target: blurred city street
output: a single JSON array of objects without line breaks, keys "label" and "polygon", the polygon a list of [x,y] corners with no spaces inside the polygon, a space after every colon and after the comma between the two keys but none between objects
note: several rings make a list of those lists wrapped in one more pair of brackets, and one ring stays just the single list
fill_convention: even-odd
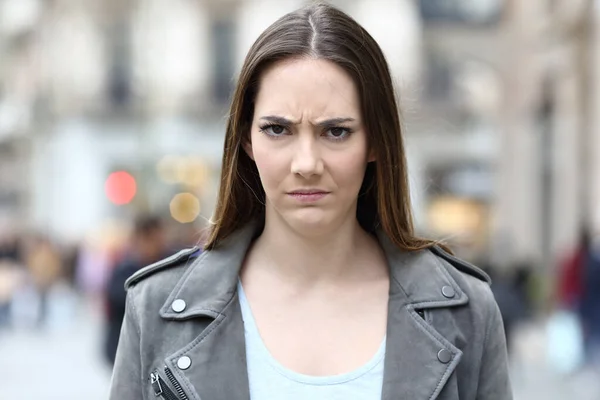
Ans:
[{"label": "blurred city street", "polygon": [[[268,25],[307,1],[293,0],[0,0],[0,383],[0,400],[106,399],[125,306],[124,281],[135,271],[183,248],[202,245],[212,221],[221,180],[224,141],[233,90],[250,46]],[[488,272],[509,338],[513,384],[516,400],[600,400],[600,372],[578,366],[600,343],[600,0],[330,0],[333,4],[356,19],[382,47],[398,93],[416,235],[444,242],[458,256]]]},{"label": "blurred city street", "polygon": [[571,374],[562,374],[551,369],[547,360],[547,352],[544,323],[537,323],[530,323],[520,328],[515,338],[515,351],[512,355],[512,381],[516,400],[596,400],[600,398],[600,381],[598,372],[587,369],[582,369]]},{"label": "blurred city street", "polygon": [[82,300],[76,303],[73,315],[74,319],[70,321],[62,321],[60,326],[45,328],[41,331],[27,327],[22,327],[9,331],[0,331],[0,373],[2,377],[3,387],[0,398],[19,400],[48,400],[69,399],[104,400],[108,398],[108,390],[110,379],[110,370],[101,356],[101,335],[103,331],[101,317],[98,306]]}]

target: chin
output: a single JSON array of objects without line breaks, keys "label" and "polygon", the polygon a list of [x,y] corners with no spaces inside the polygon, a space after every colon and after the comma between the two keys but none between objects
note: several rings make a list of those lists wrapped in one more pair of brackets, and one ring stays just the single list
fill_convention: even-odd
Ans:
[{"label": "chin", "polygon": [[290,215],[283,215],[282,217],[291,228],[303,236],[318,236],[329,233],[335,224],[336,218],[333,216],[318,210],[302,210],[302,212],[291,213]]}]

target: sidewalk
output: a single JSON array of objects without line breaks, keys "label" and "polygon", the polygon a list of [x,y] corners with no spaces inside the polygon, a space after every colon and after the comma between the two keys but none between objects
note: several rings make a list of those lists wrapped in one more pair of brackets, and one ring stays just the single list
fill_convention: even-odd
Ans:
[{"label": "sidewalk", "polygon": [[14,400],[68,400],[72,399],[103,400],[108,399],[108,389],[110,378],[110,372],[101,358],[101,338],[102,328],[100,316],[97,308],[82,301],[75,310],[75,319],[67,325],[37,331],[32,328],[17,328],[7,331],[0,331],[0,374],[3,385],[0,398]]},{"label": "sidewalk", "polygon": [[600,372],[589,369],[581,369],[569,375],[562,374],[551,368],[547,360],[545,325],[540,321],[535,323],[530,323],[520,328],[515,338],[515,354],[511,355],[512,373],[512,381],[514,390],[515,400],[600,400]]}]

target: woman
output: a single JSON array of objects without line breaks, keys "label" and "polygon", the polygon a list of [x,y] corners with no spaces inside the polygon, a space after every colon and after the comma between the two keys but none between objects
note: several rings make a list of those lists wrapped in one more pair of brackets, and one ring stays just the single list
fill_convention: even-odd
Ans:
[{"label": "woman", "polygon": [[112,381],[111,399],[155,398],[178,399],[417,399],[511,399],[506,350],[501,319],[485,274],[445,253],[433,242],[416,238],[413,233],[405,160],[398,114],[390,74],[380,48],[367,32],[349,17],[328,5],[313,5],[282,17],[260,36],[249,51],[236,87],[226,134],[221,185],[212,230],[203,254],[194,261],[194,248],[136,273],[128,282],[128,303]]}]

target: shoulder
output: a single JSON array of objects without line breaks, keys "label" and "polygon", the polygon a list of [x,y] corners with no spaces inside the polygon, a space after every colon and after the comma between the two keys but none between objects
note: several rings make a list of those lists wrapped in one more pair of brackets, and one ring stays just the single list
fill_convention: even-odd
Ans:
[{"label": "shoulder", "polygon": [[497,312],[498,307],[493,293],[491,289],[492,280],[484,271],[477,267],[448,253],[438,246],[434,246],[429,250],[438,260],[441,265],[452,277],[469,298],[469,308],[473,310],[485,320]]},{"label": "shoulder", "polygon": [[485,283],[489,286],[491,283],[491,278],[481,269],[465,261],[458,258],[447,252],[438,246],[434,246],[429,249],[445,266],[448,269],[452,269],[465,275],[475,278],[480,281]]},{"label": "shoulder", "polygon": [[154,315],[161,308],[168,297],[180,281],[186,272],[190,270],[200,256],[200,248],[190,248],[178,252],[162,260],[141,269],[127,279],[124,284],[128,297],[128,303],[137,316],[136,319],[141,323],[147,320],[149,315]]},{"label": "shoulder", "polygon": [[125,290],[128,291],[137,286],[171,287],[175,285],[184,272],[200,254],[201,250],[197,247],[182,250],[164,259],[140,269],[128,278],[125,282]]}]

